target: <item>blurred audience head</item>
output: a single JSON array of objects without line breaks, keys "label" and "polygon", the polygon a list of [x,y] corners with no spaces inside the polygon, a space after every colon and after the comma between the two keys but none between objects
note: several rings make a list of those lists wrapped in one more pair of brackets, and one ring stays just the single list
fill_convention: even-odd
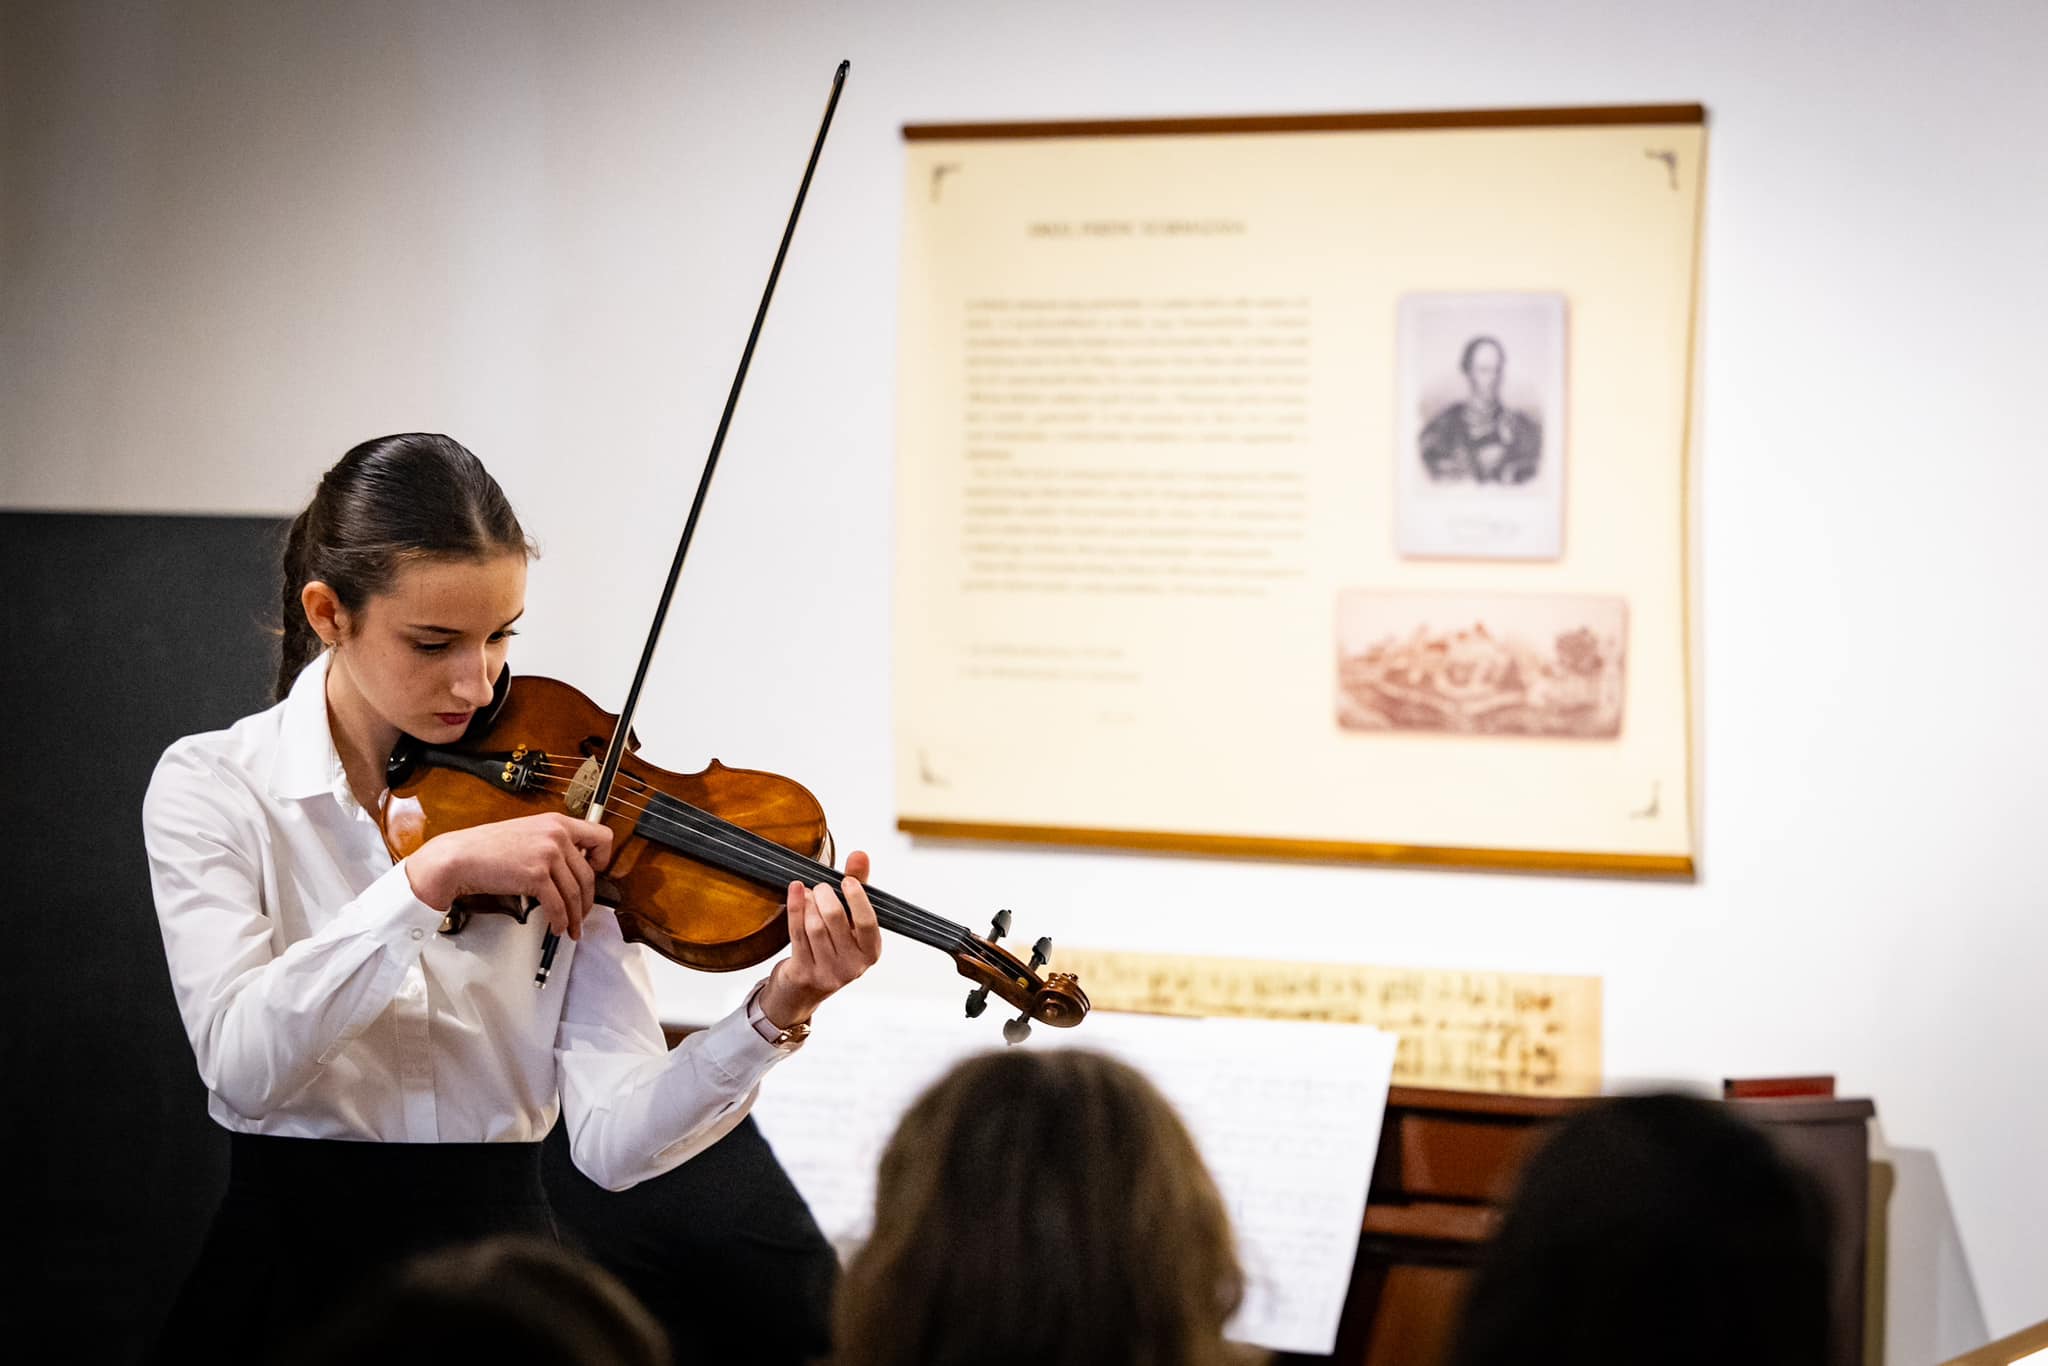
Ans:
[{"label": "blurred audience head", "polygon": [[838,1293],[834,1361],[841,1366],[1197,1366],[1241,1358],[1222,1338],[1222,1328],[1241,1300],[1243,1281],[1224,1204],[1183,1123],[1154,1086],[1126,1064],[1083,1050],[1013,1050],[970,1058],[924,1093],[902,1120],[880,1163],[873,1234],[850,1261]]},{"label": "blurred audience head", "polygon": [[527,1236],[505,1236],[425,1254],[409,1261],[327,1322],[294,1360],[306,1366],[375,1362],[382,1366],[444,1366],[463,1361],[483,1361],[495,1366],[670,1366],[669,1343],[659,1324],[614,1277],[586,1260],[547,1241]]},{"label": "blurred audience head", "polygon": [[1828,1341],[1828,1214],[1814,1178],[1782,1156],[1760,1130],[1740,1120],[1725,1106],[1671,1094],[1616,1099],[1573,1115],[1531,1159],[1464,1307],[1454,1366],[1538,1366],[1542,1363],[1744,1363],[1748,1366],[1816,1366],[1825,1360]]}]

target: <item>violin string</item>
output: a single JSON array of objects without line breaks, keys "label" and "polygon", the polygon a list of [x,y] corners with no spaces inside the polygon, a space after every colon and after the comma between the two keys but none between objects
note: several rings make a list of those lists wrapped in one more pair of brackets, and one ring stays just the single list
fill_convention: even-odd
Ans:
[{"label": "violin string", "polygon": [[[713,844],[736,850],[749,850],[772,860],[783,860],[797,881],[827,881],[839,870],[828,868],[724,818],[669,796],[631,774],[618,774],[611,787],[615,794],[622,785],[647,796],[647,801],[609,801],[605,811],[626,811],[638,819],[650,817],[665,831],[688,828],[710,837]],[[904,901],[898,905],[906,915],[959,935],[968,929]],[[543,760],[536,768],[568,768],[568,760]],[[566,781],[557,775],[543,779],[543,787]],[[897,897],[869,888],[870,892],[895,902]],[[662,802],[682,820],[654,806]]]},{"label": "violin string", "polygon": [[[657,808],[641,818],[644,827],[673,836],[685,830],[715,847],[722,848],[779,878],[832,884],[836,873],[766,839],[681,803],[658,796],[654,800],[670,802],[682,819],[678,820]],[[986,961],[987,956],[964,928],[934,916],[876,888],[865,888],[872,903],[886,924],[891,918],[898,923],[889,926],[946,952],[968,952]],[[727,832],[737,829],[741,833],[737,839]]]},{"label": "violin string", "polygon": [[[607,809],[626,812],[658,832],[672,836],[685,830],[753,865],[755,869],[798,880],[830,881],[836,872],[730,822],[659,792],[629,773],[615,775],[614,792],[621,786],[651,794],[649,801],[620,800],[607,804]],[[963,927],[875,888],[867,888],[872,903],[905,923],[888,927],[943,951],[966,954],[1007,977],[1011,969],[995,952]],[[533,767],[581,771],[583,764],[565,760],[543,759]],[[567,778],[550,774],[540,784],[549,790],[567,790],[572,782]],[[658,800],[685,817],[679,821],[652,806]],[[726,832],[736,832],[746,840],[733,840]]]},{"label": "violin string", "polygon": [[[684,830],[748,865],[740,874],[759,876],[764,873],[800,881],[832,882],[835,871],[714,815],[657,792],[652,799],[674,809],[683,819],[672,819],[661,809],[628,801],[620,803],[619,809],[637,813],[645,826],[656,833],[673,836]],[[967,954],[993,969],[1009,974],[1011,967],[962,926],[932,914],[877,888],[864,888],[880,914],[900,922],[884,926],[944,951]]]},{"label": "violin string", "polygon": [[[751,831],[662,793],[631,774],[621,773],[615,777],[614,792],[622,786],[649,795],[648,801],[616,800],[607,804],[607,810],[620,810],[651,822],[667,834],[683,828],[705,836],[716,846],[754,855],[757,862],[766,863],[780,874],[789,874],[797,880],[832,880],[828,875],[836,872]],[[871,898],[901,917],[942,935],[948,942],[971,935],[965,928],[877,889],[867,888]],[[535,768],[580,770],[582,765],[567,760],[543,759]],[[550,788],[567,780],[552,775],[543,782]],[[654,808],[656,801],[665,803],[668,810]],[[745,839],[731,838],[734,832]]]},{"label": "violin string", "polygon": [[[759,869],[799,880],[831,880],[821,875],[835,872],[758,835],[656,791],[652,799],[665,802],[683,817],[678,820],[649,802],[636,802],[630,799],[609,803],[607,809],[624,811],[660,833],[672,835],[685,830]],[[965,928],[876,889],[868,888],[871,902],[911,927],[898,930],[942,950],[968,953],[985,965],[1008,974],[1010,969]],[[566,791],[570,780],[550,775],[540,784],[552,791],[558,783]],[[615,791],[622,782],[648,791],[645,784],[622,773],[615,782]],[[727,831],[737,831],[748,838],[744,841],[732,838]]]},{"label": "violin string", "polygon": [[[658,808],[641,816],[642,827],[674,838],[684,831],[759,871],[783,879],[831,883],[835,872],[765,839],[681,803],[673,803],[684,819],[674,819]],[[964,952],[998,967],[965,930],[875,888],[865,889],[886,926],[947,952]],[[745,838],[734,839],[721,828],[738,829]]]}]

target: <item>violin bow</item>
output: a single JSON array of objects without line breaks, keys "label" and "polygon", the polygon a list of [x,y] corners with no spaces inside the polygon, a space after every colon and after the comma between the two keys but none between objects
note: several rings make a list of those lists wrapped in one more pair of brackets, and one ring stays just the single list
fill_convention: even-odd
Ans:
[{"label": "violin bow", "polygon": [[[837,66],[823,116],[748,336],[630,686],[600,770],[584,819],[601,822],[626,749],[627,740],[645,680],[714,474],[790,243],[850,68],[850,62],[844,60]],[[537,989],[546,987],[561,937],[550,929],[543,942],[541,958],[534,980]]]}]

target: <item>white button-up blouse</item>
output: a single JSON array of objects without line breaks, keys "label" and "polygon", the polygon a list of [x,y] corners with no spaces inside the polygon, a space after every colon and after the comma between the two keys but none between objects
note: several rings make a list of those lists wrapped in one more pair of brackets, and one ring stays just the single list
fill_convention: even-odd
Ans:
[{"label": "white button-up blouse", "polygon": [[285,701],[218,731],[181,738],[159,760],[142,807],[145,841],[172,984],[215,1120],[235,1132],[398,1142],[539,1141],[565,1108],[575,1163],[598,1184],[618,1190],[672,1168],[737,1126],[751,1104],[758,1079],[785,1054],[758,1034],[740,1010],[667,1050],[641,949],[623,941],[613,912],[597,906],[578,941],[564,940],[547,990],[533,987],[546,917],[475,916],[459,935],[438,934],[442,913],[420,901],[349,788],[328,726],[325,652],[302,671]]}]

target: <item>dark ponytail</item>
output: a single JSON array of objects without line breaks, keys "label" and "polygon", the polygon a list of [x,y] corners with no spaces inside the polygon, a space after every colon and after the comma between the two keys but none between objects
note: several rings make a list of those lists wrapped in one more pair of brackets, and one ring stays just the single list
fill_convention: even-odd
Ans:
[{"label": "dark ponytail", "polygon": [[360,613],[370,598],[389,589],[401,565],[421,559],[486,559],[501,554],[537,555],[537,547],[525,534],[498,484],[469,450],[444,435],[409,433],[373,439],[351,449],[324,475],[311,502],[290,526],[282,557],[282,639],[275,695],[282,701],[297,676],[322,648],[299,600],[305,583],[326,582],[349,612]]}]

